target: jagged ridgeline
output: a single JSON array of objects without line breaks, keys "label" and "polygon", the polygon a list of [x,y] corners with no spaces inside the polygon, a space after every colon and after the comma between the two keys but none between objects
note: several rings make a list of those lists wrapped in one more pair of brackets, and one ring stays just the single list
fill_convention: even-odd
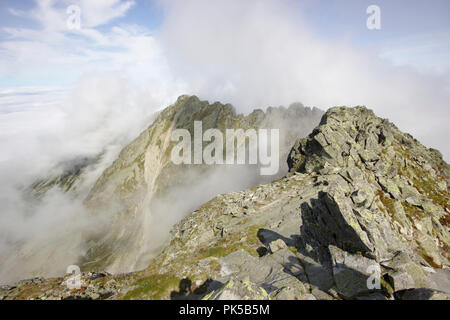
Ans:
[{"label": "jagged ridgeline", "polygon": [[[107,230],[89,239],[88,252],[81,263],[83,269],[104,269],[114,272],[124,272],[146,267],[150,258],[159,252],[168,236],[171,226],[200,205],[220,193],[241,190],[260,183],[266,183],[286,174],[288,169],[285,160],[293,144],[298,137],[306,136],[319,122],[323,112],[315,108],[307,108],[298,103],[288,107],[268,108],[266,112],[256,110],[246,116],[237,114],[231,105],[201,101],[195,96],[180,96],[175,104],[162,111],[151,125],[136,139],[123,149],[118,158],[102,175],[95,184],[84,203],[94,215],[110,215],[109,225],[103,227]],[[280,151],[277,160],[281,167],[276,176],[260,176],[259,165],[218,165],[174,164],[171,158],[172,148],[179,143],[171,140],[172,132],[177,129],[187,129],[194,138],[194,121],[201,121],[204,133],[207,129],[218,129],[225,135],[226,129],[279,129],[280,137],[279,141]],[[204,147],[209,142],[203,142]],[[231,150],[224,150],[225,154]]]},{"label": "jagged ridgeline", "polygon": [[[244,191],[216,197],[185,218],[173,228],[171,242],[157,259],[153,260],[134,291],[124,298],[153,298],[167,297],[175,279],[189,278],[195,284],[212,279],[225,285],[216,289],[207,283],[206,298],[243,297],[286,299],[330,299],[334,298],[381,299],[398,298],[409,299],[448,298],[450,290],[449,259],[449,204],[448,189],[449,167],[438,151],[426,148],[408,134],[403,133],[387,120],[376,117],[373,112],[363,107],[350,108],[336,107],[328,110],[317,128],[307,137],[296,142],[288,158],[290,174],[281,180]],[[156,279],[168,279],[157,291],[146,285]],[[379,282],[379,286],[368,287],[368,280],[371,276]]]},{"label": "jagged ridgeline", "polygon": [[[144,271],[120,275],[86,273],[82,275],[84,286],[75,293],[64,287],[64,278],[23,282],[0,293],[9,298],[79,297],[83,298],[150,299],[186,298],[195,299],[450,299],[449,248],[450,211],[448,191],[449,167],[438,151],[426,148],[408,134],[403,133],[387,120],[376,117],[373,112],[363,107],[336,107],[328,110],[311,134],[295,142],[288,155],[289,173],[281,179],[242,191],[218,195],[178,222],[171,230],[170,240]],[[108,172],[130,167],[118,160],[105,174],[104,179],[108,179]],[[109,187],[101,178],[87,202],[94,201],[96,190]]]}]

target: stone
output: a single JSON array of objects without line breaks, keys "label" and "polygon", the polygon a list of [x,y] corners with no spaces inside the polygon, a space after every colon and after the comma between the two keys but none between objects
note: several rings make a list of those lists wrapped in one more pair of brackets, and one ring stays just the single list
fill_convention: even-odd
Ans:
[{"label": "stone", "polygon": [[301,296],[300,296],[298,300],[317,300],[315,296],[311,294],[305,294]]},{"label": "stone", "polygon": [[411,275],[406,272],[402,271],[394,271],[396,272],[392,272],[388,273],[389,278],[389,282],[391,283],[394,290],[397,291],[409,289],[416,288],[415,283]]},{"label": "stone", "polygon": [[[394,290],[402,290],[401,288],[402,286],[416,288],[433,288],[435,285],[425,274],[420,266],[412,260],[408,254],[404,252],[399,252],[393,259],[389,261],[383,262],[382,265],[387,267],[399,273],[390,273],[396,276],[398,283],[399,288]],[[412,282],[409,280],[412,279]],[[404,275],[407,274],[408,276]],[[395,281],[394,284],[395,287]]]},{"label": "stone", "polygon": [[281,239],[277,239],[277,240],[270,242],[269,247],[272,253],[273,253],[279,250],[283,249],[287,247],[286,243]]},{"label": "stone", "polygon": [[333,296],[323,291],[316,288],[313,288],[311,292],[312,295],[318,300],[333,300]]}]

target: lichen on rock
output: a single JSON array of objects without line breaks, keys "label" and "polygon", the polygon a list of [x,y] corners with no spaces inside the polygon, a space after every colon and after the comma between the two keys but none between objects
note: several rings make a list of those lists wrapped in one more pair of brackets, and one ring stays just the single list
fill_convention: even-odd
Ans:
[{"label": "lichen on rock", "polygon": [[[144,271],[124,276],[128,281],[123,290],[114,298],[130,298],[130,292],[139,293],[139,299],[154,298],[169,298],[181,291],[181,282],[190,284],[183,291],[191,298],[208,299],[448,299],[450,292],[449,281],[449,214],[448,195],[449,167],[437,150],[428,149],[408,134],[402,132],[386,119],[381,119],[364,107],[336,107],[328,110],[318,125],[308,137],[296,140],[288,156],[289,173],[281,179],[246,190],[218,195],[175,224],[171,230],[169,241]],[[164,275],[164,290],[147,290],[152,281]],[[256,112],[252,117],[263,116]]]}]

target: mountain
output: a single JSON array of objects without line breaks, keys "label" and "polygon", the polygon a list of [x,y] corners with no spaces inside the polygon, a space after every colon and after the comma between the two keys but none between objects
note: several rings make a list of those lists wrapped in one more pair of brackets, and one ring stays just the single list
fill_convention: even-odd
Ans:
[{"label": "mountain", "polygon": [[[287,157],[289,172],[280,179],[245,190],[218,195],[195,210],[172,227],[170,240],[143,271],[119,275],[95,272],[82,274],[83,289],[73,292],[65,286],[68,276],[64,278],[27,280],[0,291],[0,295],[7,299],[29,298],[156,299],[328,299],[450,299],[449,246],[450,210],[448,200],[449,167],[437,150],[429,149],[385,119],[380,118],[364,107],[333,107],[323,115],[318,126],[306,137],[293,142]],[[118,160],[104,173],[86,203],[103,198],[96,195],[99,190],[115,190],[126,181],[116,170],[130,168],[129,164]],[[119,158],[140,154],[138,147],[124,150]],[[149,132],[137,139],[148,141]],[[106,182],[116,174],[116,183]]]},{"label": "mountain", "polygon": [[85,170],[91,165],[95,164],[99,160],[96,158],[81,157],[61,163],[55,168],[56,173],[50,176],[38,180],[29,187],[26,191],[27,195],[30,195],[34,198],[39,198],[53,188],[58,188],[67,193],[68,192],[77,193],[77,188],[81,183],[82,177]]},{"label": "mountain", "polygon": [[[315,108],[307,108],[298,103],[285,108],[268,108],[266,112],[256,110],[246,116],[241,114],[237,115],[231,105],[217,102],[212,104],[200,100],[195,96],[180,96],[176,103],[160,112],[155,121],[132,142],[122,150],[115,162],[105,171],[94,185],[85,202],[92,215],[107,217],[103,230],[89,239],[87,254],[79,264],[85,269],[94,270],[101,269],[116,273],[138,270],[146,267],[151,258],[161,251],[173,224],[203,203],[220,193],[244,189],[258,183],[270,182],[275,176],[260,176],[259,165],[239,165],[174,164],[171,157],[172,149],[178,144],[170,138],[176,129],[185,129],[194,137],[194,121],[201,121],[203,132],[209,129],[216,128],[225,135],[226,129],[266,129],[275,128],[280,130],[280,154],[277,160],[280,164],[280,171],[275,177],[280,177],[286,173],[288,169],[285,163],[286,157],[297,137],[307,135],[319,122],[323,112]],[[223,149],[225,154],[233,150],[226,150],[224,141]],[[194,138],[189,145],[194,149]],[[203,148],[208,143],[203,142]]]}]

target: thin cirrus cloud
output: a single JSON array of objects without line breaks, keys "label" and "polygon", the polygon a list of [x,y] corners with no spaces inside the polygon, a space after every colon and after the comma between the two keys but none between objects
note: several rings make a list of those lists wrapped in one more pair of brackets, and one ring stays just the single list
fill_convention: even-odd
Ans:
[{"label": "thin cirrus cloud", "polygon": [[135,5],[135,1],[108,0],[96,1],[84,0],[80,0],[79,4],[82,12],[83,12],[83,23],[88,27],[94,27],[102,25],[107,23],[114,19],[119,17],[123,17],[131,7]]},{"label": "thin cirrus cloud", "polygon": [[134,1],[112,0],[106,0],[92,1],[88,0],[68,1],[46,0],[36,1],[36,7],[29,12],[29,16],[37,21],[45,30],[58,31],[62,31],[67,28],[67,9],[71,6],[76,6],[81,9],[83,26],[89,28],[95,27],[109,23],[110,21],[119,17],[123,17],[126,13],[135,3]]},{"label": "thin cirrus cloud", "polygon": [[450,47],[450,35],[445,32],[434,33],[421,33],[399,39],[388,41],[380,56],[399,66],[411,66],[423,74],[432,73],[442,75],[448,75],[450,70],[450,61],[449,57]]}]

